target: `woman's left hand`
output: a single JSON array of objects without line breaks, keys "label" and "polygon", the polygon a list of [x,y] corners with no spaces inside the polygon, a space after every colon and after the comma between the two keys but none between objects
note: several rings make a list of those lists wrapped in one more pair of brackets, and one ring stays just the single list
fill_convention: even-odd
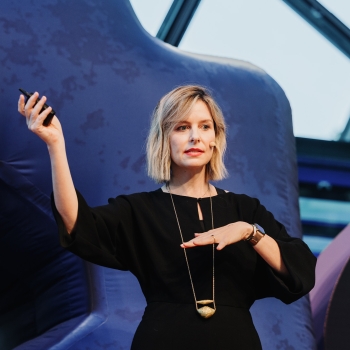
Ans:
[{"label": "woman's left hand", "polygon": [[209,245],[214,243],[218,244],[217,250],[221,250],[226,246],[240,241],[247,238],[253,231],[252,225],[242,221],[238,221],[219,228],[214,229],[203,233],[195,233],[195,238],[181,245],[182,248],[190,248],[198,246]]}]

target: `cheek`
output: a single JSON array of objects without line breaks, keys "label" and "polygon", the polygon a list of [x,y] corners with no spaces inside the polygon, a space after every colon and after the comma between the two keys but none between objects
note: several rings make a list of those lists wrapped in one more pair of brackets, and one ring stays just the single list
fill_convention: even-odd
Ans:
[{"label": "cheek", "polygon": [[214,130],[213,130],[209,133],[208,137],[209,136],[210,141],[215,141],[216,135]]},{"label": "cheek", "polygon": [[171,154],[175,154],[181,151],[181,150],[183,146],[183,142],[181,138],[177,135],[170,139],[170,148]]},{"label": "cheek", "polygon": [[172,160],[174,160],[178,157],[176,156],[178,152],[177,144],[174,140],[170,140],[170,156]]}]

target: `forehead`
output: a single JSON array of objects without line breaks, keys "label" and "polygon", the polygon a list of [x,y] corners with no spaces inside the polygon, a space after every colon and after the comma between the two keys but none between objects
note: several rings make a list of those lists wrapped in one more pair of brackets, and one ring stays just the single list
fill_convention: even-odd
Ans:
[{"label": "forehead", "polygon": [[181,121],[189,121],[187,122],[194,121],[204,120],[209,121],[213,121],[212,115],[211,114],[206,103],[200,100],[195,102],[187,114],[183,116],[179,116]]}]

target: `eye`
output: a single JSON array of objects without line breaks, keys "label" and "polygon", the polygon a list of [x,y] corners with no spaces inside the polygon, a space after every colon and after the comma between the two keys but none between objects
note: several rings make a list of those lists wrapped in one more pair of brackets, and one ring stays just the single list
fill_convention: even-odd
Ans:
[{"label": "eye", "polygon": [[188,128],[187,127],[186,125],[183,125],[179,126],[175,129],[178,131],[184,131]]},{"label": "eye", "polygon": [[212,127],[208,124],[204,124],[203,126],[202,124],[202,129],[205,130],[207,130],[211,128]]}]

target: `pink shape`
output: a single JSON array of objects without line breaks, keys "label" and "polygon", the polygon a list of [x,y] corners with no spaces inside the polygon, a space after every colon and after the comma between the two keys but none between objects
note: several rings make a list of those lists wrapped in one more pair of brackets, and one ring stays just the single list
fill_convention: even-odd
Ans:
[{"label": "pink shape", "polygon": [[318,257],[316,269],[316,285],[310,293],[310,298],[312,314],[314,322],[314,328],[316,340],[319,346],[323,341],[323,333],[326,314],[329,302],[338,278],[350,256],[350,224],[342,231],[341,231],[328,247]]}]

